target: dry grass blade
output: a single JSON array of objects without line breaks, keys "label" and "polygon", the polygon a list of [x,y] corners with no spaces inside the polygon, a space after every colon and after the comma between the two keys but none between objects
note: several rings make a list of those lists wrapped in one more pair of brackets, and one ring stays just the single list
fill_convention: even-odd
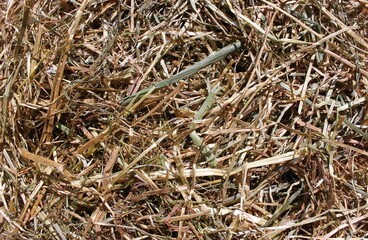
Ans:
[{"label": "dry grass blade", "polygon": [[64,72],[66,65],[67,59],[69,55],[69,52],[72,46],[73,40],[80,22],[83,12],[87,5],[90,0],[84,0],[82,3],[75,16],[75,20],[72,23],[68,31],[67,38],[65,38],[63,53],[59,60],[56,72],[55,77],[52,84],[52,89],[50,102],[53,102],[48,112],[48,118],[44,125],[44,129],[41,137],[41,141],[44,142],[50,143],[51,139],[54,125],[56,110],[58,108],[58,104],[57,100],[59,96],[60,92],[61,82],[63,78]]}]

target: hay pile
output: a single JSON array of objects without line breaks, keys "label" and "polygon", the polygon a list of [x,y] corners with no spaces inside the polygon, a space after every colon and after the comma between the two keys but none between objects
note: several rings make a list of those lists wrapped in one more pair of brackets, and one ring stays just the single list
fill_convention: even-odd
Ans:
[{"label": "hay pile", "polygon": [[368,191],[367,187],[368,155],[368,66],[368,2],[363,0],[337,1],[221,1],[217,0],[153,1],[23,0],[25,1],[1,1],[0,28],[1,129],[0,212],[0,239],[283,239],[287,238],[310,239],[346,238],[357,239],[368,237]]}]

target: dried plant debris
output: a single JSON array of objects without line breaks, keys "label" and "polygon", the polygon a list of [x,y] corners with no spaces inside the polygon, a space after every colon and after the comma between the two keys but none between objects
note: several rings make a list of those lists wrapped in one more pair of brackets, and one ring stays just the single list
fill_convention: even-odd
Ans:
[{"label": "dried plant debris", "polygon": [[368,163],[368,2],[363,0],[329,1],[293,1],[271,0],[243,1],[223,0],[153,1],[25,0],[21,1],[1,1],[0,32],[1,153],[0,158],[0,239],[7,239],[337,239],[368,239]]}]

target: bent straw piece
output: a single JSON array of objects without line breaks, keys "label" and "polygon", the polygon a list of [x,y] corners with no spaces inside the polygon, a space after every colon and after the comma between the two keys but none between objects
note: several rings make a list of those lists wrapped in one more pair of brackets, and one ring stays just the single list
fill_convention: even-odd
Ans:
[{"label": "bent straw piece", "polygon": [[144,94],[151,90],[157,90],[165,87],[178,81],[182,79],[187,78],[193,75],[202,69],[224,58],[234,51],[242,47],[241,41],[237,41],[211,54],[206,58],[183,70],[177,74],[166,80],[157,83],[136,93],[124,98],[121,103],[122,105],[126,105],[130,103],[134,98]]},{"label": "bent straw piece", "polygon": [[[204,143],[203,139],[199,136],[195,130],[193,130],[189,135],[193,142],[197,147],[201,148],[202,153],[207,157],[207,161],[211,163],[214,167],[217,163],[216,155],[214,155],[208,146]],[[194,117],[194,120],[201,120],[206,112],[209,111],[209,110],[215,101],[215,97],[218,92],[219,92],[221,88],[218,85],[211,89],[211,90],[209,94],[204,102]],[[190,124],[190,128],[193,129],[195,128],[195,125],[194,121]]]},{"label": "bent straw piece", "polygon": [[45,157],[35,154],[34,154],[23,148],[20,148],[19,150],[22,157],[30,160],[39,164],[41,164],[47,166],[52,167],[56,169],[61,172],[63,172],[64,168],[64,165],[60,163],[53,161]]},{"label": "bent straw piece", "polygon": [[54,168],[64,175],[63,176],[73,185],[71,186],[78,186],[74,184],[73,179],[73,175],[67,170],[63,164],[59,163],[42,156],[30,152],[26,149],[24,148],[20,148],[18,149],[20,154],[23,158],[28,159],[38,164],[44,165],[49,167]]}]

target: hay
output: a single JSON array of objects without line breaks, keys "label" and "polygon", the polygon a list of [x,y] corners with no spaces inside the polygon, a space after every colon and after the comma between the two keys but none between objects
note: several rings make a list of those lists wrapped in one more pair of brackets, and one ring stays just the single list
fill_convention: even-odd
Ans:
[{"label": "hay", "polygon": [[284,239],[288,238],[309,239],[360,239],[368,237],[368,191],[367,187],[368,125],[368,53],[368,2],[361,0],[339,1],[192,1],[67,1],[26,0],[1,2],[0,27],[1,130],[0,181],[0,239]]}]

